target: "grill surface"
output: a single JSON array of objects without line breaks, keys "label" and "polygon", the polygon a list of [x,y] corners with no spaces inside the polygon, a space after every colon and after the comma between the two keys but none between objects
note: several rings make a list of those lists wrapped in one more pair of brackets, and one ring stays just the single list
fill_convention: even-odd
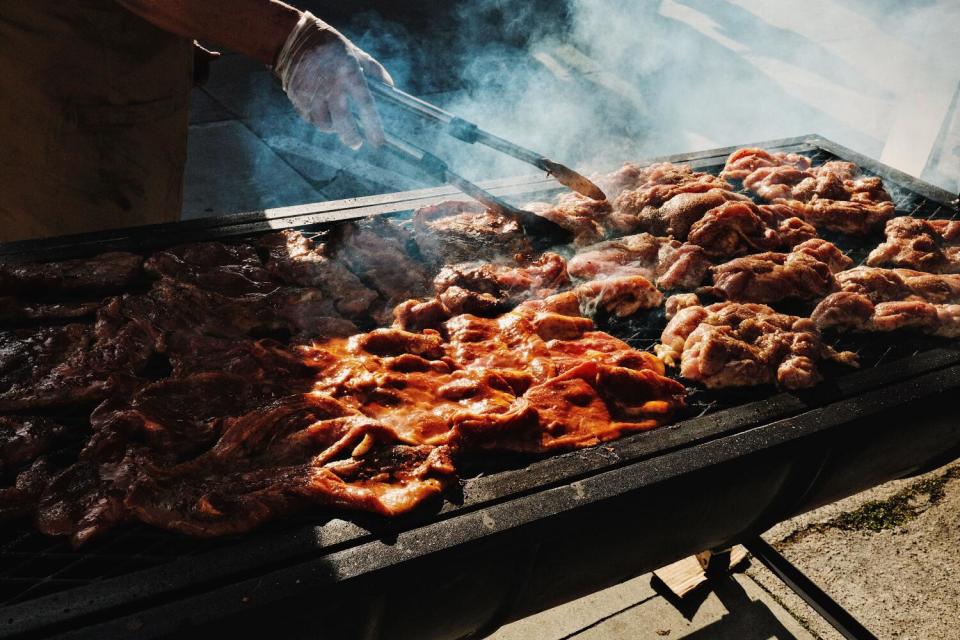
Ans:
[{"label": "grill surface", "polygon": [[[856,394],[888,379],[891,372],[919,374],[960,361],[960,354],[948,341],[907,334],[880,336],[833,335],[836,345],[859,353],[862,371],[853,374],[839,366],[825,370],[828,382],[800,394],[777,394],[771,387],[717,392],[689,385],[688,407],[677,425],[599,447],[542,460],[517,457],[482,461],[485,475],[467,468],[461,494],[398,521],[384,522],[363,517],[328,521],[329,514],[308,513],[240,538],[202,541],[139,526],[119,531],[76,551],[65,540],[47,538],[22,527],[0,531],[0,624],[7,622],[12,633],[71,618],[71,604],[83,596],[111,595],[102,602],[87,603],[84,615],[187,588],[193,583],[228,581],[289,565],[322,549],[326,554],[442,521],[498,501],[570,483],[581,477],[621,466],[631,459],[666,454],[754,424],[793,414]],[[160,227],[148,232],[134,230],[48,241],[16,243],[0,247],[0,260],[25,261],[68,257],[118,248],[146,251],[161,246],[200,239],[243,240],[273,228],[323,229],[337,220],[380,214],[407,216],[412,207],[450,197],[441,190],[397,197],[382,196],[355,201],[342,210],[323,204],[329,211],[286,216],[279,212],[252,213],[233,220],[223,219]],[[772,149],[798,151],[810,156],[816,164],[838,158],[855,161],[865,172],[880,175],[894,199],[898,214],[927,218],[955,218],[958,211],[948,204],[949,195],[815,136],[757,145]],[[665,323],[661,310],[635,319],[601,321],[599,327],[641,349],[652,349]],[[544,180],[523,179],[501,185],[500,192],[519,200],[548,193],[552,187]],[[730,148],[663,159],[691,163],[698,169],[718,173]],[[830,238],[860,264],[880,238],[874,236],[860,242],[838,235]],[[782,309],[800,314],[810,309]],[[879,366],[899,360],[895,367]],[[24,618],[28,606],[33,614]]]}]

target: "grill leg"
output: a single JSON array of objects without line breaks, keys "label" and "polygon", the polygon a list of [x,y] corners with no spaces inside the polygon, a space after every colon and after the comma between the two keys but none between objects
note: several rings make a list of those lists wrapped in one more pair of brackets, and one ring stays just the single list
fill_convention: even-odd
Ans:
[{"label": "grill leg", "polygon": [[849,640],[878,640],[875,636],[796,567],[759,536],[743,543],[747,550],[810,606],[845,638]]}]

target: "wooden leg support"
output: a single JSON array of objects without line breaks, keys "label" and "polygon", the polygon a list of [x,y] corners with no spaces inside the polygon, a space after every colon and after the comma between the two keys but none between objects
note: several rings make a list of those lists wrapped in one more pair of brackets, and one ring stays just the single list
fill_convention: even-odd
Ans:
[{"label": "wooden leg support", "polygon": [[710,579],[726,576],[747,557],[747,552],[742,546],[738,545],[728,549],[712,551],[705,551],[683,559],[654,571],[654,575],[678,598],[682,598]]}]

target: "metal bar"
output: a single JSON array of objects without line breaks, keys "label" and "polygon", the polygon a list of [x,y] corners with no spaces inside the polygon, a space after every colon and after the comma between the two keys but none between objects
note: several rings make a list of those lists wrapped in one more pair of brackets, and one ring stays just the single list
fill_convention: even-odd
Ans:
[{"label": "metal bar", "polygon": [[763,539],[759,537],[743,542],[748,551],[809,605],[847,640],[877,640],[876,636],[868,630],[847,611]]}]

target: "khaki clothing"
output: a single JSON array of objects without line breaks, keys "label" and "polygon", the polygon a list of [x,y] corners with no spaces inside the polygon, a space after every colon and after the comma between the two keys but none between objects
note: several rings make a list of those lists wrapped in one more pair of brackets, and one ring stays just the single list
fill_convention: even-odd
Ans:
[{"label": "khaki clothing", "polygon": [[193,59],[192,42],[155,27],[111,0],[0,0],[0,242],[176,220],[180,216]]}]

